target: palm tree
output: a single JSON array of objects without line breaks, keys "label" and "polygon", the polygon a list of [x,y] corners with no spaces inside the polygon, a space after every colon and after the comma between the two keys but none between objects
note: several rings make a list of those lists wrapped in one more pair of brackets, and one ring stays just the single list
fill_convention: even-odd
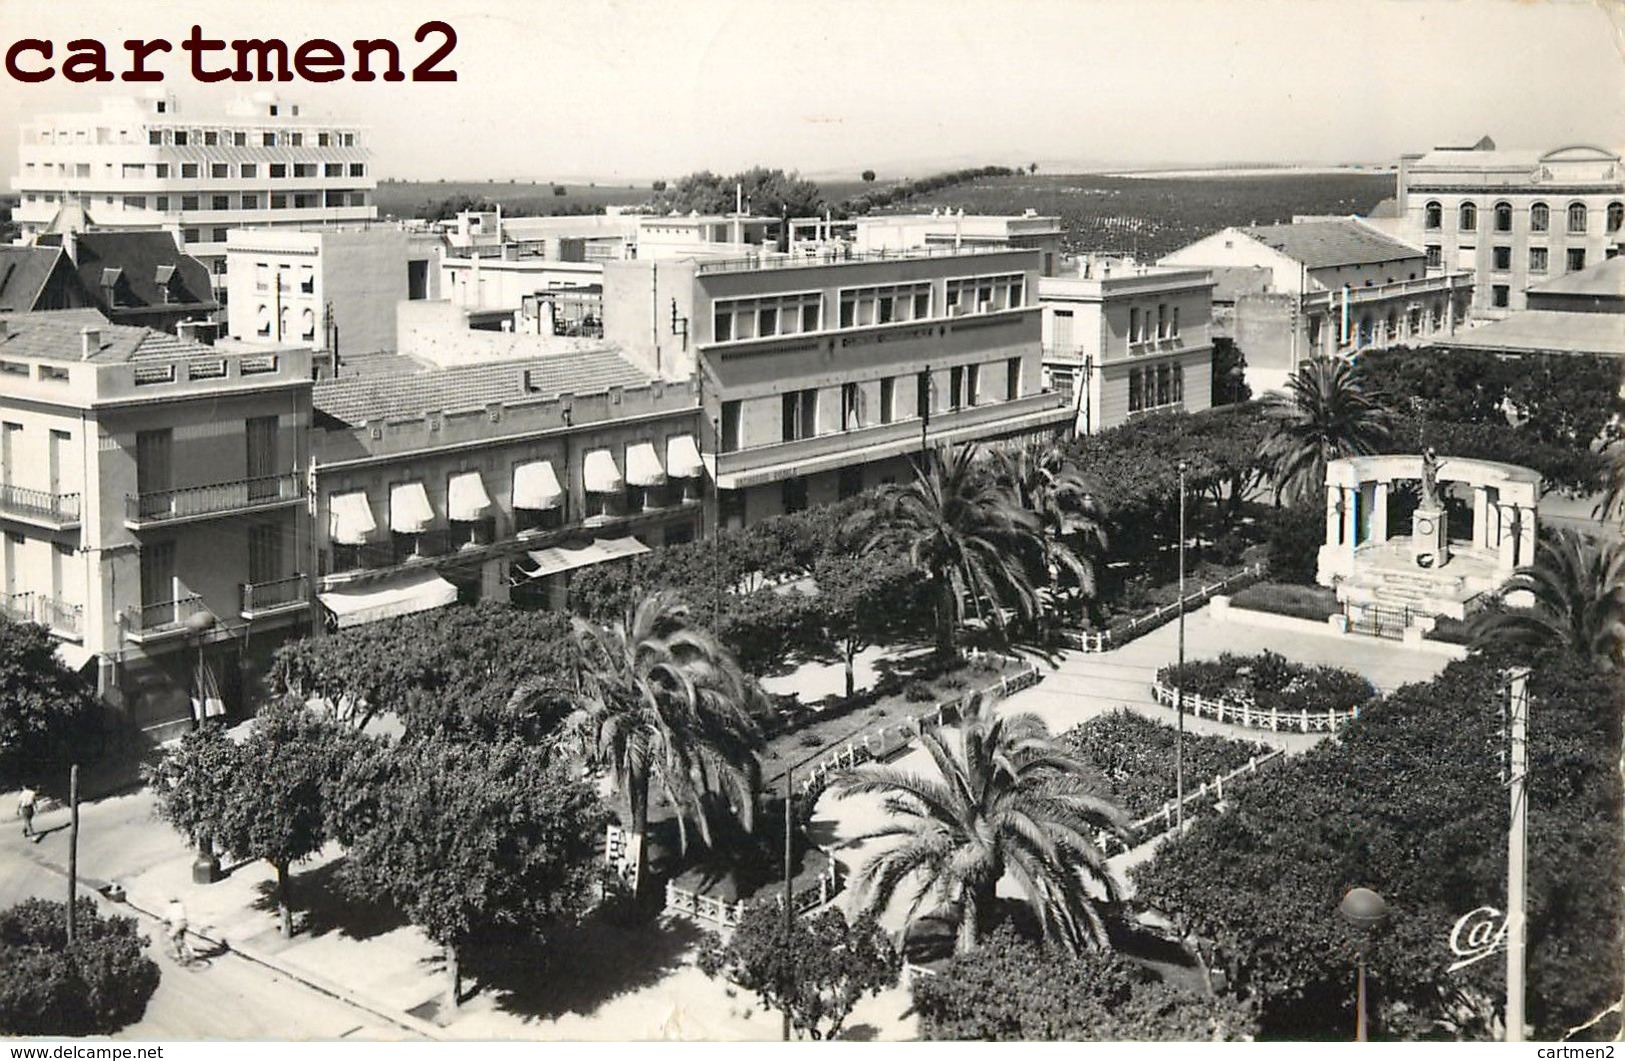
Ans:
[{"label": "palm tree", "polygon": [[1481,612],[1474,617],[1471,627],[1475,649],[1502,645],[1528,648],[1561,647],[1594,661],[1598,667],[1609,672],[1625,667],[1625,544],[1614,542],[1604,544],[1575,531],[1561,530],[1540,540],[1534,564],[1519,568],[1501,591],[1503,596],[1523,592],[1532,598],[1531,606]]},{"label": "palm tree", "polygon": [[1317,358],[1306,363],[1289,380],[1287,395],[1271,395],[1266,401],[1266,413],[1274,423],[1258,451],[1273,481],[1276,498],[1313,499],[1323,489],[1327,462],[1338,458],[1373,453],[1390,437],[1390,415],[1365,387],[1361,372],[1350,360]]},{"label": "palm tree", "polygon": [[1104,552],[1107,538],[1102,524],[1103,509],[1096,492],[1063,448],[1050,442],[1030,441],[1024,444],[995,451],[992,458],[992,475],[1009,490],[1017,505],[1033,514],[1038,522],[1043,569],[1053,586],[1069,577],[1085,598],[1093,597],[1096,588],[1093,558]]},{"label": "palm tree", "polygon": [[760,776],[761,733],[746,708],[755,693],[732,656],[708,631],[689,625],[689,610],[673,593],[663,590],[631,603],[624,619],[607,625],[572,620],[581,660],[574,708],[561,727],[557,743],[580,754],[590,765],[609,770],[616,793],[625,799],[635,891],[642,889],[647,867],[646,842],[650,789],[658,790],[677,811],[680,836],[685,847],[691,815],[705,843],[711,844],[711,818],[719,802],[726,800],[747,830],[751,828]]},{"label": "palm tree", "polygon": [[993,921],[996,885],[1007,873],[1016,879],[1049,939],[1073,949],[1107,945],[1106,929],[1090,887],[1115,903],[1122,893],[1095,838],[1103,828],[1125,835],[1127,818],[1117,806],[1092,794],[1085,783],[1088,767],[1055,744],[1042,720],[1030,713],[996,717],[992,697],[981,697],[961,724],[957,749],[940,726],[924,729],[920,738],[942,776],[930,779],[895,768],[849,771],[831,784],[838,795],[881,794],[893,822],[858,839],[896,839],[897,843],[874,856],[858,874],[872,911],[884,910],[909,880],[914,889],[907,915],[911,921],[929,895],[958,916],[960,950],[972,950]]},{"label": "palm tree", "polygon": [[873,509],[855,517],[867,532],[864,550],[894,548],[907,555],[910,564],[930,581],[936,593],[936,641],[938,653],[945,658],[954,656],[956,633],[970,612],[997,627],[1005,626],[1004,608],[1028,619],[1038,612],[1038,599],[1024,559],[1040,554],[1038,518],[1021,507],[1006,488],[980,466],[978,447],[963,446],[954,451],[939,447],[926,453],[910,483],[883,486]]},{"label": "palm tree", "polygon": [[1602,451],[1603,463],[1599,480],[1603,495],[1593,514],[1599,519],[1625,520],[1625,440],[1617,439],[1608,444]]}]

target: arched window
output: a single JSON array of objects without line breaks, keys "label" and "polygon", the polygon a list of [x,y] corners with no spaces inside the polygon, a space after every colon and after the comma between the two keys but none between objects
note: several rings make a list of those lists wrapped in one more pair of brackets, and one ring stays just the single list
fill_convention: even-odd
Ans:
[{"label": "arched window", "polygon": [[1430,230],[1438,230],[1442,228],[1442,205],[1437,201],[1430,201],[1425,204],[1425,229]]},{"label": "arched window", "polygon": [[1567,232],[1577,234],[1586,232],[1587,226],[1587,207],[1582,201],[1569,204],[1567,211]]},{"label": "arched window", "polygon": [[256,326],[257,334],[261,336],[267,336],[271,335],[272,319],[272,311],[265,303],[258,306],[256,317]]},{"label": "arched window", "polygon": [[1493,209],[1494,213],[1494,231],[1504,233],[1512,231],[1512,224],[1513,210],[1511,204],[1505,201],[1496,203]]},{"label": "arched window", "polygon": [[312,309],[306,308],[301,312],[301,338],[305,340],[314,340],[316,331],[316,318]]},{"label": "arched window", "polygon": [[1608,204],[1606,211],[1606,230],[1610,233],[1618,232],[1625,224],[1625,203],[1615,201]]},{"label": "arched window", "polygon": [[1543,202],[1536,202],[1530,206],[1530,231],[1535,232],[1548,232],[1550,223],[1549,206]]},{"label": "arched window", "polygon": [[1475,204],[1471,202],[1465,202],[1460,205],[1459,212],[1459,230],[1465,232],[1477,231],[1477,209]]}]

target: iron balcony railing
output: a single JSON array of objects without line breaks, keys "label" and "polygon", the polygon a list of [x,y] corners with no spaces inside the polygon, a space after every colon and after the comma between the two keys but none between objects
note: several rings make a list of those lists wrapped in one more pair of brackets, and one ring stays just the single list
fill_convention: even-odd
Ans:
[{"label": "iron balcony railing", "polygon": [[303,473],[295,472],[259,478],[248,478],[201,486],[177,488],[126,496],[126,521],[137,525],[223,514],[302,499],[306,490]]},{"label": "iron balcony railing", "polygon": [[31,592],[0,594],[0,614],[15,622],[29,622],[41,624],[56,633],[77,637],[83,634],[83,606],[62,601],[52,597]]},{"label": "iron balcony railing", "polygon": [[259,583],[241,583],[241,613],[245,619],[272,611],[306,604],[309,600],[307,575],[296,574],[285,578]]},{"label": "iron balcony railing", "polygon": [[0,511],[27,519],[66,525],[77,523],[80,518],[80,495],[76,493],[68,494],[59,494],[0,483]]},{"label": "iron balcony railing", "polygon": [[192,594],[169,600],[127,608],[122,616],[126,634],[136,639],[181,631],[190,617],[206,610],[201,595]]},{"label": "iron balcony railing", "polygon": [[0,614],[12,622],[35,622],[35,595],[31,592],[0,593]]},{"label": "iron balcony railing", "polygon": [[967,242],[959,246],[948,244],[864,252],[858,252],[843,248],[810,250],[788,253],[769,250],[741,257],[703,260],[697,263],[697,274],[702,275],[829,265],[931,258],[947,258],[974,255],[1019,253],[1033,249],[1004,245],[971,244]]}]

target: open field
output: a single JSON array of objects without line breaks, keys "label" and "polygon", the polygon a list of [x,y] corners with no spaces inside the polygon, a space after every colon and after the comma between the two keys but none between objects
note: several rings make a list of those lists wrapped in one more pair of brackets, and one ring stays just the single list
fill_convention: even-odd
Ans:
[{"label": "open field", "polygon": [[[428,205],[455,196],[487,199],[501,204],[505,211],[515,216],[594,212],[611,205],[634,206],[645,204],[654,193],[649,182],[634,184],[559,184],[565,194],[554,194],[554,184],[545,181],[529,182],[464,180],[460,181],[380,181],[375,197],[380,217],[421,217]],[[881,187],[879,183],[867,186],[856,180],[819,182],[825,196],[831,203],[838,203],[868,187]]]}]

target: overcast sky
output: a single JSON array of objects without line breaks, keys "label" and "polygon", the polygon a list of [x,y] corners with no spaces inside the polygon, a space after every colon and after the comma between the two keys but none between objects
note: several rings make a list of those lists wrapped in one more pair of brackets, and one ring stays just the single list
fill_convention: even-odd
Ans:
[{"label": "overcast sky", "polygon": [[[1038,162],[1050,172],[1094,164],[1392,161],[1399,152],[1493,136],[1502,147],[1548,148],[1578,141],[1625,148],[1625,7],[1620,0],[671,0],[276,0],[116,0],[0,0],[0,42],[39,36],[57,44],[89,34],[121,48],[126,37],[183,39],[195,22],[211,37],[394,38],[411,62],[430,49],[411,40],[421,22],[440,17],[456,27],[455,84],[293,82],[280,88],[310,114],[330,113],[371,126],[377,173],[397,177],[641,180],[706,168],[727,171],[758,163],[826,176],[875,167],[883,176],[969,164]],[[92,108],[114,85],[19,84],[0,72],[0,168],[15,173],[17,122],[40,112]],[[179,52],[156,60],[187,113],[205,112],[237,90],[194,83]]]}]

